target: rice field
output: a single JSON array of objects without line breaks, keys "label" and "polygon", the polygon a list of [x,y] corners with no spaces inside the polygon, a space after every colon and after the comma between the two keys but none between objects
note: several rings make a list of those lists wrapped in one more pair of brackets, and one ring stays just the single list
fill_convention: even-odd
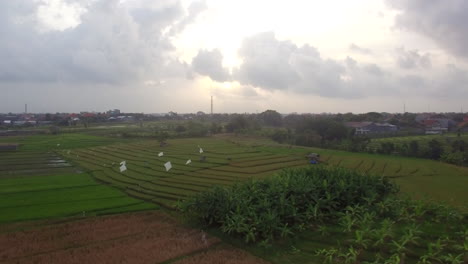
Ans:
[{"label": "rice field", "polygon": [[118,190],[101,184],[77,167],[64,159],[55,151],[63,145],[73,148],[79,146],[93,146],[105,143],[110,143],[116,141],[103,138],[89,137],[81,135],[47,136],[42,135],[23,138],[15,137],[7,137],[0,140],[6,142],[21,142],[20,149],[16,151],[0,151],[0,212],[0,223],[62,217],[80,217],[92,215],[106,214],[157,208],[155,204],[149,203],[130,197]]},{"label": "rice field", "polygon": [[[269,153],[250,147],[226,141],[221,139],[204,138],[202,139],[184,139],[170,140],[167,146],[161,147],[158,141],[148,141],[125,144],[118,144],[71,150],[64,150],[60,152],[66,159],[84,168],[94,177],[98,180],[121,189],[131,196],[156,203],[164,207],[173,208],[179,199],[184,199],[194,194],[208,189],[214,185],[227,185],[253,177],[264,177],[284,168],[291,167],[307,166],[307,161],[302,153],[279,154]],[[169,160],[173,167],[167,172],[164,165]],[[125,160],[127,170],[120,172],[120,165]],[[201,147],[204,153],[199,153]],[[186,164],[189,159],[192,163]],[[163,156],[158,155],[162,152]]]},{"label": "rice field", "polygon": [[406,144],[409,145],[411,141],[416,141],[419,145],[420,151],[426,151],[429,149],[428,144],[430,140],[436,140],[440,142],[445,150],[451,150],[451,145],[454,141],[458,140],[462,140],[468,143],[468,134],[466,133],[461,134],[459,138],[457,134],[451,134],[435,135],[426,135],[412,136],[398,137],[382,138],[378,138],[372,139],[370,143],[367,147],[369,151],[370,150],[375,151],[380,148],[381,144],[388,142],[393,143],[396,148],[401,147]]},{"label": "rice field", "polygon": [[[63,149],[57,152],[66,159],[84,169],[99,181],[121,189],[130,196],[152,202],[168,208],[173,208],[177,201],[208,189],[214,185],[229,185],[250,178],[259,178],[271,175],[285,168],[306,166],[310,166],[305,158],[306,153],[316,152],[321,154],[322,164],[348,168],[371,174],[392,178],[400,185],[402,192],[418,198],[428,198],[447,202],[452,205],[463,207],[468,203],[468,196],[464,188],[468,185],[468,169],[430,160],[383,155],[360,153],[353,153],[342,151],[286,146],[255,139],[230,137],[226,138],[205,138],[177,139],[168,141],[168,145],[163,147],[155,140],[115,144],[70,150]],[[126,161],[127,171],[120,172],[121,161]],[[169,160],[173,167],[167,172],[164,165]],[[199,146],[205,151],[199,154]],[[160,152],[164,153],[162,157],[157,156]],[[190,158],[191,164],[185,164]]]},{"label": "rice field", "polygon": [[445,201],[458,206],[466,206],[468,203],[468,195],[466,192],[466,186],[468,186],[468,168],[456,166],[437,161],[413,158],[383,155],[359,153],[359,154],[337,151],[330,151],[328,157],[327,164],[334,166],[341,166],[372,174],[384,176],[394,179],[399,185],[404,193],[413,195],[417,198],[430,198],[436,200]]},{"label": "rice field", "polygon": [[[468,168],[453,165],[437,161],[425,159],[386,155],[363,153],[358,153],[326,149],[299,147],[292,147],[271,143],[265,145],[254,147],[258,150],[266,153],[287,155],[295,153],[303,155],[306,153],[315,152],[321,155],[322,164],[353,169],[367,173],[391,178],[400,186],[402,193],[420,199],[429,199],[450,204],[458,207],[465,211],[468,211],[468,194],[465,187],[468,186]],[[240,142],[247,142],[243,138]],[[255,141],[251,141],[250,144],[255,144]]]},{"label": "rice field", "polygon": [[[430,160],[402,157],[280,145],[265,139],[227,136],[223,137],[179,139],[169,140],[167,146],[161,147],[157,140],[136,141],[76,134],[0,138],[0,142],[20,144],[20,151],[0,152],[0,198],[12,201],[10,205],[4,203],[5,210],[8,205],[10,213],[3,213],[1,221],[11,221],[49,217],[78,215],[84,211],[99,214],[154,208],[155,204],[170,208],[176,207],[177,201],[208,189],[215,185],[229,185],[246,179],[266,177],[285,168],[306,166],[310,166],[305,157],[306,153],[315,152],[321,154],[322,164],[344,167],[392,178],[400,185],[403,192],[418,198],[429,198],[447,202],[453,205],[462,207],[468,205],[468,196],[465,190],[468,185],[468,169]],[[56,195],[58,202],[44,209],[36,204],[51,204],[48,198],[52,195]],[[127,171],[120,172],[121,161],[126,161]],[[173,167],[167,172],[164,165],[169,160]],[[18,207],[15,202],[22,199],[28,201]],[[63,190],[77,191],[71,197]],[[110,189],[116,193],[110,194],[109,185],[120,190]],[[82,199],[76,199],[80,192],[84,192]],[[21,213],[21,206],[30,213]],[[199,146],[203,149],[203,153],[199,153]],[[161,152],[165,153],[161,157],[157,156]],[[185,164],[190,158],[191,164]],[[82,184],[91,186],[85,188]]]}]

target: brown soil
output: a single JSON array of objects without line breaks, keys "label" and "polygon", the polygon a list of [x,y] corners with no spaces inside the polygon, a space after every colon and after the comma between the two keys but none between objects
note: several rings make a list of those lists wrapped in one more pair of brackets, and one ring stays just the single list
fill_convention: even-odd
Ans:
[{"label": "brown soil", "polygon": [[268,264],[268,262],[253,256],[246,252],[226,245],[223,245],[218,247],[215,246],[204,252],[183,259],[179,261],[173,262],[173,264],[204,264],[206,263],[215,264]]},{"label": "brown soil", "polygon": [[[266,263],[238,249],[226,249],[218,238],[209,236],[202,231],[183,227],[173,218],[161,212],[141,212],[93,218],[57,224],[53,223],[46,225],[42,222],[37,226],[26,230],[5,232],[5,228],[2,228],[5,233],[0,234],[0,263],[157,263],[181,259],[182,263]],[[222,259],[238,260],[241,262],[227,262]]]}]

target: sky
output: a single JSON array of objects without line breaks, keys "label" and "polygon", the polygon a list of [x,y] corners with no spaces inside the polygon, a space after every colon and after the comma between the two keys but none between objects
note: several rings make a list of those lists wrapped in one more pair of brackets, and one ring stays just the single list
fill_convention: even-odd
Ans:
[{"label": "sky", "polygon": [[67,112],[119,110],[126,112],[163,113],[171,111],[185,113],[210,110],[210,99],[213,95],[214,113],[254,113],[272,109],[282,113],[403,112],[404,106],[408,112],[459,112],[468,110],[468,1],[462,0],[303,0],[278,1],[272,0],[157,0],[15,0],[0,2],[0,112],[22,113],[27,103],[29,112]]}]

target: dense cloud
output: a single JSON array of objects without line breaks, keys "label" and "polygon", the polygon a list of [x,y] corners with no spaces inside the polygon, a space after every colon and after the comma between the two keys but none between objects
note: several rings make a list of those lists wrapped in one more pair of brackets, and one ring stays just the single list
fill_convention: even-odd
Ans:
[{"label": "dense cloud", "polygon": [[[453,95],[466,93],[460,88],[464,80],[463,74],[467,72],[453,66],[443,70],[431,68],[430,54],[422,54],[416,50],[397,49],[395,60],[398,66],[404,70],[412,69],[412,72],[394,70],[382,67],[374,63],[361,63],[350,57],[343,60],[328,59],[322,58],[318,50],[307,44],[299,46],[289,41],[278,40],[272,32],[258,34],[245,39],[239,51],[239,56],[242,61],[238,68],[234,69],[231,79],[247,87],[254,87],[267,91],[289,91],[300,94],[336,98],[361,98],[371,96],[395,96],[399,97],[407,95],[432,96],[439,95],[442,91],[449,92]],[[217,50],[209,51],[201,50],[192,63],[193,69],[200,74],[208,76],[219,82],[225,81],[229,78],[227,70],[222,67],[222,54]]]},{"label": "dense cloud", "polygon": [[192,63],[193,70],[199,74],[209,76],[212,80],[220,82],[224,82],[229,80],[230,75],[227,69],[223,68],[222,63],[223,57],[221,53],[218,49],[215,49],[211,51],[204,50],[200,50],[193,60]]},{"label": "dense cloud", "polygon": [[421,34],[433,40],[443,48],[455,56],[461,56],[468,60],[468,25],[467,21],[468,15],[468,1],[464,0],[386,0],[387,4],[401,13],[396,17],[396,27]]},{"label": "dense cloud", "polygon": [[430,56],[428,53],[422,54],[416,50],[408,50],[410,51],[404,50],[406,49],[402,47],[396,49],[396,52],[398,56],[397,62],[398,66],[405,69],[422,68],[430,68],[431,66],[431,61]]},{"label": "dense cloud", "polygon": [[171,28],[170,35],[174,35],[182,32],[185,28],[187,26],[193,23],[196,19],[198,15],[207,9],[207,4],[203,1],[195,1],[197,2],[192,2],[188,8],[188,15],[183,18],[182,20],[177,23]]},{"label": "dense cloud", "polygon": [[239,69],[235,73],[235,78],[238,78],[241,83],[248,84],[259,87],[270,89],[286,89],[290,86],[299,81],[300,77],[291,64],[292,55],[297,51],[298,47],[289,41],[278,41],[272,32],[258,34],[245,39],[244,40],[240,49],[238,55],[243,62]]},{"label": "dense cloud", "polygon": [[78,23],[69,23],[71,27],[51,27],[54,23],[45,21],[41,17],[54,16],[54,9],[40,1],[16,0],[14,1],[0,1],[0,34],[2,38],[0,45],[0,83],[35,82],[96,83],[120,84],[148,80],[155,80],[171,75],[183,73],[187,67],[173,56],[175,49],[171,43],[169,31],[173,34],[179,32],[201,12],[202,6],[192,5],[187,15],[179,1],[133,1],[123,2],[116,0],[80,1],[62,1],[58,8],[73,13],[76,20],[77,9],[80,15]]},{"label": "dense cloud", "polygon": [[[226,96],[226,101],[237,99],[241,108],[243,99],[255,100],[279,94],[308,98],[329,97],[336,101],[346,101],[335,98],[396,97],[411,95],[415,98],[441,98],[446,96],[457,100],[468,97],[466,86],[468,73],[463,61],[454,60],[431,50],[429,54],[424,48],[413,46],[421,43],[411,43],[411,49],[395,48],[395,43],[409,47],[409,43],[391,42],[387,45],[371,38],[366,43],[372,43],[373,51],[344,39],[342,49],[328,57],[314,47],[314,43],[299,45],[290,40],[277,38],[273,32],[258,33],[244,39],[238,51],[239,65],[230,71],[223,64],[222,50],[232,51],[221,42],[205,39],[207,33],[216,36],[214,29],[201,23],[190,27],[207,8],[205,1],[154,0],[0,0],[0,90],[6,99],[0,105],[6,111],[27,101],[34,102],[40,101],[51,108],[68,106],[69,98],[76,97],[89,108],[105,101],[112,105],[143,105],[141,101],[147,100],[148,109],[167,103],[177,89],[179,95],[185,95],[197,88],[199,94],[207,91],[202,80],[196,80],[196,74],[206,76],[217,82],[232,82],[236,85],[223,84],[213,93]],[[399,11],[395,24],[400,29],[418,33],[432,39],[451,54],[468,59],[468,0],[386,0],[389,6]],[[244,30],[241,25],[233,24],[233,37],[251,33],[255,29]],[[206,13],[207,21],[218,21],[216,8]],[[189,65],[181,59],[195,53]],[[215,44],[221,49],[207,50],[202,45],[211,46]],[[187,50],[177,50],[174,45],[182,45]],[[298,38],[307,41],[304,34]],[[281,103],[289,102],[281,97]],[[228,61],[237,61],[230,56]],[[217,28],[225,29],[220,23]],[[457,63],[448,66],[443,63]],[[51,100],[63,102],[59,104]]]},{"label": "dense cloud", "polygon": [[390,85],[388,80],[389,76],[378,66],[374,64],[365,64],[361,65],[351,58],[341,61],[322,58],[318,50],[307,44],[300,47],[289,41],[278,40],[272,32],[258,34],[245,39],[239,51],[239,55],[243,62],[234,72],[233,77],[242,84],[255,86],[267,90],[288,90],[305,94],[313,94],[328,97],[340,97],[344,98],[359,97],[375,94],[386,94]]}]

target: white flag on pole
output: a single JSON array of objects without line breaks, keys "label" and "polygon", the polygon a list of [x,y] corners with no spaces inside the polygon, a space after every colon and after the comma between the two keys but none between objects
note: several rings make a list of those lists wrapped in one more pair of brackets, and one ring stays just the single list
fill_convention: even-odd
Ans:
[{"label": "white flag on pole", "polygon": [[124,164],[120,166],[120,172],[123,172],[127,170],[127,168],[125,164]]},{"label": "white flag on pole", "polygon": [[186,165],[190,164],[191,163],[191,159],[189,159],[188,161],[187,159]]},{"label": "white flag on pole", "polygon": [[169,161],[165,163],[164,166],[167,172],[168,171],[172,168],[172,165],[170,161]]},{"label": "white flag on pole", "polygon": [[161,157],[165,154],[162,152],[161,152],[157,155],[160,157]]}]

